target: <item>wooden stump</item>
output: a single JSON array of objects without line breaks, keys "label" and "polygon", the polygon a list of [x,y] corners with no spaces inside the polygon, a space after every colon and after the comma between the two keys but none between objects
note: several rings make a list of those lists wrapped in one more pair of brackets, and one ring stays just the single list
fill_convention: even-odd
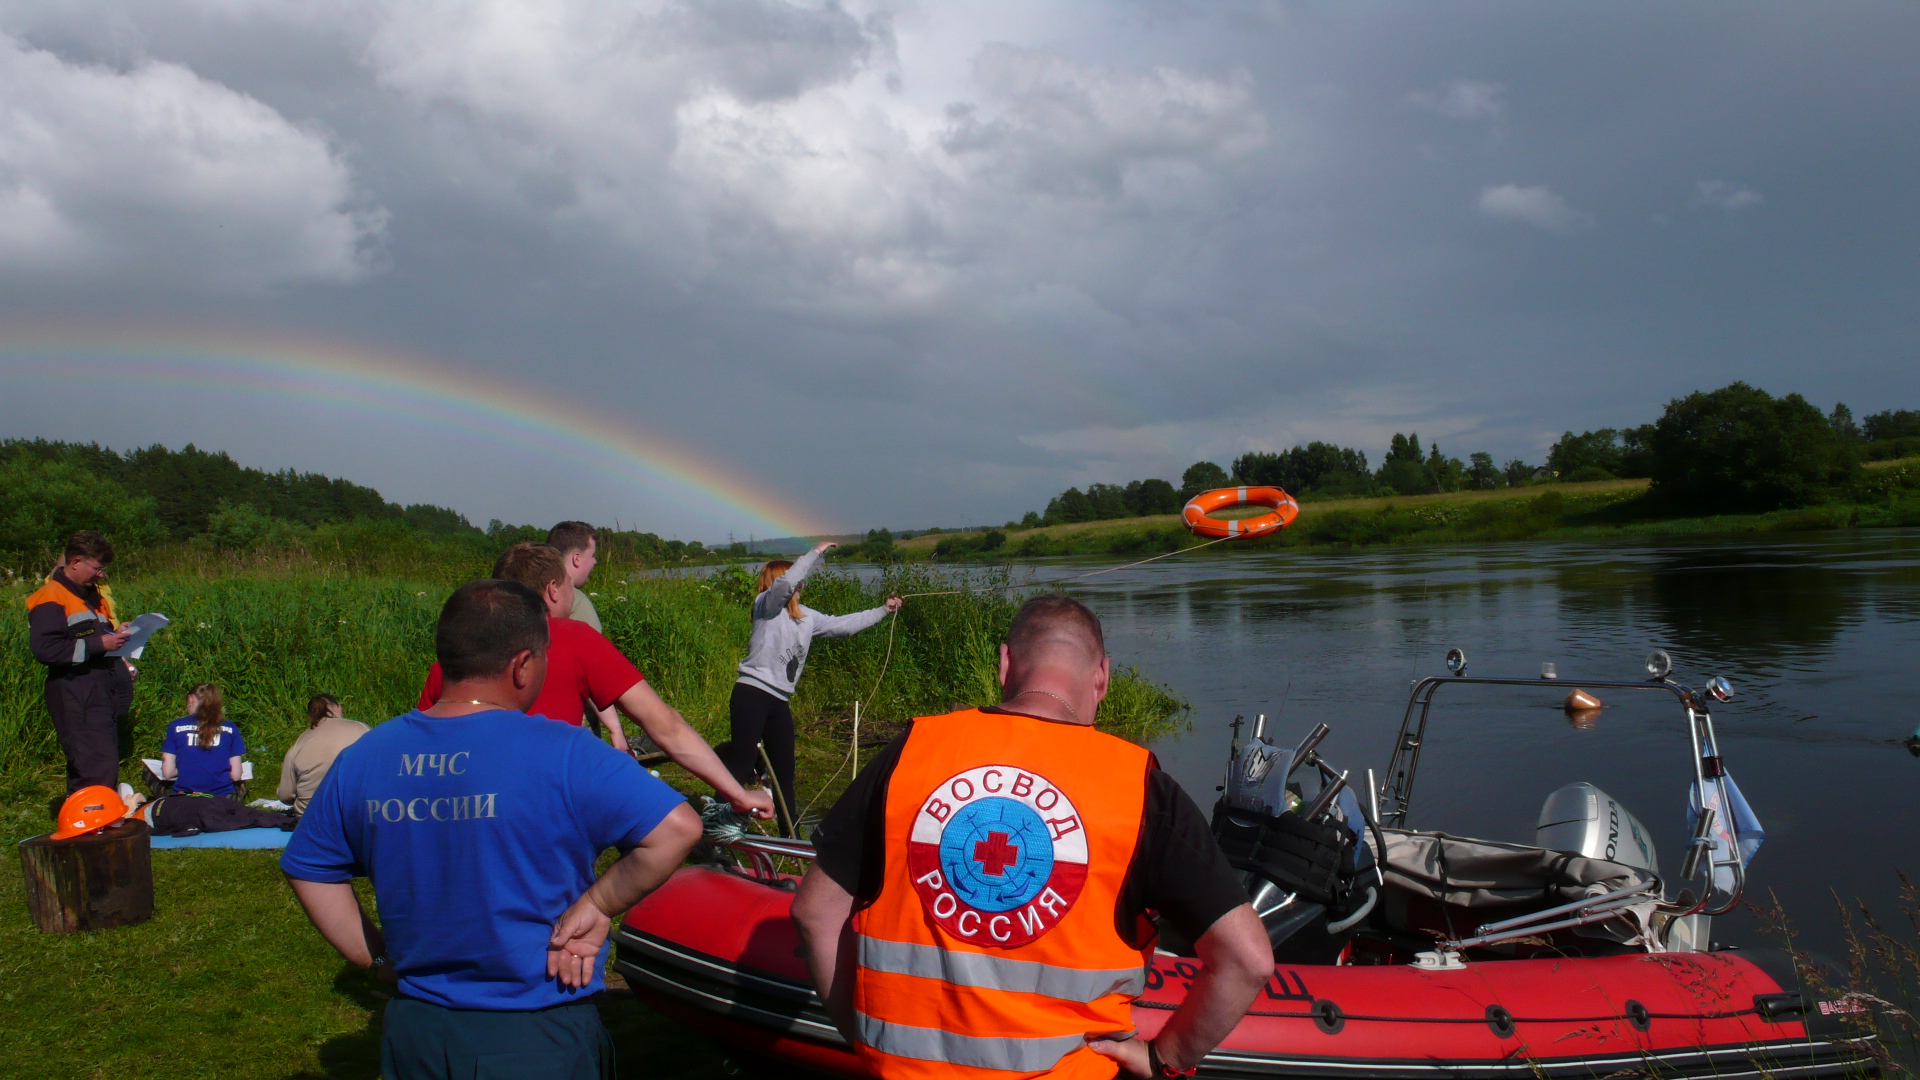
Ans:
[{"label": "wooden stump", "polygon": [[65,840],[54,840],[45,835],[25,840],[18,845],[24,874],[26,901],[37,928],[48,933],[67,933],[133,925],[148,921],[154,910],[154,891],[151,864],[150,828],[142,821],[134,820]]}]

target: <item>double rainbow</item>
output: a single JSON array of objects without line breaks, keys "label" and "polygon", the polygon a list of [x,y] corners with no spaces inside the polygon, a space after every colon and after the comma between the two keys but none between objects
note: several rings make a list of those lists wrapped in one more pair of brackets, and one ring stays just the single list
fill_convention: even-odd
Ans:
[{"label": "double rainbow", "polygon": [[28,328],[0,331],[0,384],[69,380],[73,361],[81,359],[112,381],[187,386],[261,395],[282,400],[319,400],[422,422],[439,422],[505,439],[551,457],[556,467],[587,468],[658,493],[662,486],[721,511],[718,516],[766,536],[811,536],[833,531],[823,521],[778,495],[715,467],[692,450],[643,432],[630,422],[614,420],[576,402],[564,402],[519,385],[420,356],[315,339],[146,326],[103,329]]}]

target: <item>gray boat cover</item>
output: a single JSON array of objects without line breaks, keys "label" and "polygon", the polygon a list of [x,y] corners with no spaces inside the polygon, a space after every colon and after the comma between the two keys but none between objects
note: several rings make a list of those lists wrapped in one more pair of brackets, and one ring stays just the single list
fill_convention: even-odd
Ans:
[{"label": "gray boat cover", "polygon": [[[1528,909],[1545,909],[1657,880],[1650,872],[1618,863],[1535,847],[1456,837],[1438,832],[1420,832],[1387,828],[1380,830],[1387,849],[1380,860],[1388,886],[1472,910],[1484,910],[1488,921],[1511,917]],[[1650,895],[1648,902],[1625,910],[1631,922],[1624,926],[1619,919],[1579,929],[1586,934],[1624,942],[1641,938],[1652,917],[1656,896]]]}]

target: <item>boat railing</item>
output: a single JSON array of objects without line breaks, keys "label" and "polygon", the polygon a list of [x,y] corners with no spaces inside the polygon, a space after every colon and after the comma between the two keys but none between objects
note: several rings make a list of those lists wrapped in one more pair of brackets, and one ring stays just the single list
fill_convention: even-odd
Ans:
[{"label": "boat railing", "polygon": [[1610,920],[1629,908],[1661,900],[1662,884],[1656,876],[1614,891],[1536,912],[1479,926],[1473,937],[1441,942],[1439,947],[1446,951],[1457,951]]},{"label": "boat railing", "polygon": [[[1414,786],[1436,692],[1447,686],[1504,686],[1536,689],[1566,687],[1577,681],[1559,679],[1558,673],[1543,670],[1540,679],[1466,676],[1465,656],[1456,649],[1447,656],[1450,675],[1420,679],[1411,690],[1389,764],[1386,787],[1378,795],[1383,808],[1378,819],[1380,826],[1404,828],[1411,807]],[[1708,701],[1727,701],[1733,691],[1723,678],[1709,678],[1703,693],[1667,678],[1671,663],[1662,652],[1649,657],[1648,669],[1659,673],[1647,681],[1578,680],[1577,685],[1589,689],[1663,693],[1674,697],[1685,715],[1691,748],[1692,770],[1698,791],[1713,791],[1720,807],[1731,804]],[[1708,832],[1715,818],[1703,814],[1690,844],[1683,881],[1705,870],[1699,897],[1680,915],[1721,916],[1736,907],[1745,889],[1745,865],[1732,842],[1716,856]],[[1720,886],[1715,870],[1727,871],[1728,886]]]}]

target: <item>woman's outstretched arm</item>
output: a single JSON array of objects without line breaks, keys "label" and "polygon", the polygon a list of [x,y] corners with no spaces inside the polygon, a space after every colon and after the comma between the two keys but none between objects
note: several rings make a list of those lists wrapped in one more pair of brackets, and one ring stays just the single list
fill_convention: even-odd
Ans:
[{"label": "woman's outstretched arm", "polygon": [[824,552],[839,545],[831,542],[822,542],[796,561],[763,592],[756,597],[753,607],[753,617],[759,619],[771,618],[783,608],[796,590],[804,583],[805,579],[817,566]]},{"label": "woman's outstretched arm", "polygon": [[886,603],[873,609],[846,615],[835,616],[816,613],[817,617],[813,625],[813,636],[832,638],[851,636],[878,623],[900,607],[901,601],[896,597],[890,597]]}]

